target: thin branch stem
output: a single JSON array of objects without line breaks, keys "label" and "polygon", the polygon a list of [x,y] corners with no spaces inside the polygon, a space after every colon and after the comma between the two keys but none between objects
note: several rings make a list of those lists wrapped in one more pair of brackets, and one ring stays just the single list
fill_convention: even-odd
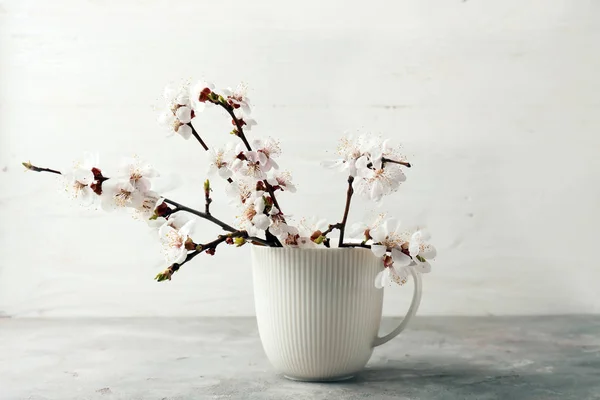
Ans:
[{"label": "thin branch stem", "polygon": [[348,180],[348,188],[347,192],[346,203],[343,218],[339,228],[340,232],[338,247],[343,247],[343,244],[345,229],[349,212],[350,205],[352,196],[354,192],[353,185],[354,177],[349,175]]},{"label": "thin branch stem", "polygon": [[206,151],[210,150],[209,149],[205,142],[203,140],[195,129],[191,123],[186,124],[192,129],[192,134],[201,145],[204,149]]},{"label": "thin branch stem", "polygon": [[340,229],[342,225],[340,224],[342,223],[337,223],[335,224],[331,224],[327,227],[329,228],[320,234],[323,236],[327,236],[330,233],[335,229]]},{"label": "thin branch stem", "polygon": [[366,248],[370,249],[371,247],[370,245],[360,242],[362,243],[344,243],[339,247],[357,247]]},{"label": "thin branch stem", "polygon": [[207,179],[204,184],[205,200],[205,213],[210,216],[210,204],[212,203],[212,199],[210,197],[211,188],[210,185],[210,181]]},{"label": "thin branch stem", "polygon": [[408,168],[412,167],[411,166],[411,164],[407,162],[399,161],[390,159],[383,157],[382,160],[382,165],[383,167],[386,163],[390,163],[402,165]]},{"label": "thin branch stem", "polygon": [[232,106],[226,103],[218,102],[217,104],[222,106],[228,113],[231,117],[236,127],[237,132],[238,132],[237,136],[241,139],[248,151],[253,151],[243,131],[243,126],[240,120],[235,116],[234,109]]},{"label": "thin branch stem", "polygon": [[202,218],[210,221],[218,225],[227,231],[231,232],[235,232],[237,230],[231,226],[207,213],[199,211],[183,205],[172,200],[164,197],[164,202],[171,205],[175,207],[172,213],[179,211],[184,211],[193,214]]},{"label": "thin branch stem", "polygon": [[62,175],[60,171],[52,169],[47,168],[43,168],[32,165],[30,162],[22,162],[23,166],[29,170],[36,172],[47,172]]}]

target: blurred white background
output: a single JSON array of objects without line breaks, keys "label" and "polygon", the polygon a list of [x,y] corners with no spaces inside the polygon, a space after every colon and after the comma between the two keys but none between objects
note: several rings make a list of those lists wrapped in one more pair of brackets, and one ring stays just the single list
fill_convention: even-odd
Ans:
[{"label": "blurred white background", "polygon": [[[346,178],[318,166],[345,131],[371,131],[395,138],[414,165],[400,191],[377,208],[364,201],[355,201],[350,221],[382,211],[427,225],[440,254],[426,277],[420,314],[507,315],[600,312],[600,268],[594,251],[600,222],[600,2],[580,0],[434,0],[346,2],[213,1],[101,0],[13,0],[0,3],[0,316],[49,316],[252,315],[254,311],[248,248],[220,248],[215,257],[200,256],[177,273],[172,282],[157,284],[152,277],[163,268],[159,244],[144,223],[127,216],[82,210],[65,198],[53,176],[22,172],[21,160],[58,168],[71,164],[84,151],[98,151],[108,169],[122,156],[137,154],[150,162],[165,175],[181,174],[184,184],[168,196],[201,207],[206,155],[196,142],[167,137],[155,120],[164,84],[184,78],[207,78],[221,88],[247,82],[258,125],[250,135],[280,137],[284,153],[279,164],[293,173],[299,193],[279,196],[286,212],[299,216],[316,214],[336,222],[343,212]],[[221,144],[228,140],[229,122],[221,110],[213,109],[203,115],[198,128],[210,143]],[[412,287],[388,289],[385,304],[386,315],[403,315]],[[227,205],[214,204],[214,213],[231,221],[234,215]],[[200,241],[209,240],[216,231],[206,223],[199,232]],[[226,196],[217,187],[215,203]]]}]

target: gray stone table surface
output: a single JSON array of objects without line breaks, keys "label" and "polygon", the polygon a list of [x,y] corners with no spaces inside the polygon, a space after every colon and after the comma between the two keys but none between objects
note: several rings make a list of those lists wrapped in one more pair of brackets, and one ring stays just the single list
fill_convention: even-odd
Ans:
[{"label": "gray stone table surface", "polygon": [[[274,372],[263,354],[254,318],[141,319],[0,319],[0,399],[56,399],[65,400],[103,399],[142,399],[171,400],[196,399],[548,399],[600,399],[600,316],[556,317],[487,317],[483,318],[417,317],[408,330],[392,341],[376,349],[366,369],[353,380],[341,383],[300,383],[287,380]],[[389,327],[396,321],[384,320],[384,328]]]}]

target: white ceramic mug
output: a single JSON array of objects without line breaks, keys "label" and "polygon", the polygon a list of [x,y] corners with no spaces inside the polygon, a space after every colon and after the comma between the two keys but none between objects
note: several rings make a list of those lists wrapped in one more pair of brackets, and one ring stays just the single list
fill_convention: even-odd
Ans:
[{"label": "white ceramic mug", "polygon": [[381,260],[374,256],[370,250],[362,248],[310,249],[261,247],[252,246],[252,255],[255,305],[259,332],[265,353],[274,367],[290,379],[309,381],[331,381],[348,379],[364,367],[370,358],[374,348],[397,336],[406,326],[417,310],[421,297],[421,274],[410,268],[415,285],[412,302],[406,315],[398,327],[383,337],[378,336],[382,312],[383,290],[374,287],[375,276],[383,269]]}]

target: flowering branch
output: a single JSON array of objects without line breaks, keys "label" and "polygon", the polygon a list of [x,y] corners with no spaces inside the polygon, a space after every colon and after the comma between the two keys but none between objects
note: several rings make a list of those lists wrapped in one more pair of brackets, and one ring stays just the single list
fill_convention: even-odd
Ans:
[{"label": "flowering branch", "polygon": [[[243,127],[245,123],[236,116],[234,111],[234,107],[225,100],[222,96],[216,93],[212,92],[208,95],[207,100],[214,104],[222,107],[230,116],[235,126],[236,126],[235,133],[242,141],[244,145],[248,151],[252,151],[252,148],[247,139],[244,132]],[[282,210],[276,198],[274,189],[272,185],[267,182],[267,180],[263,180],[264,185],[272,200],[274,205],[280,210]]]},{"label": "flowering branch", "polygon": [[225,235],[220,235],[214,240],[208,243],[195,245],[195,250],[187,254],[186,258],[180,263],[176,263],[168,267],[168,268],[156,275],[155,279],[159,282],[167,280],[171,280],[172,275],[177,271],[185,264],[190,261],[200,253],[205,252],[210,255],[214,255],[216,247],[223,242],[229,242],[236,238],[241,238],[242,240],[237,246],[239,247],[244,243],[245,239],[251,240],[256,238],[249,237],[247,232],[243,230],[239,230]]},{"label": "flowering branch", "polygon": [[[165,217],[179,211],[184,211],[192,214],[212,222],[230,232],[238,232],[235,228],[216,218],[209,213],[196,210],[167,198],[164,198],[164,203],[169,204],[175,207],[174,209],[170,209],[165,212]],[[62,175],[60,171],[52,169],[39,167],[33,165],[29,162],[23,162],[22,164],[29,170],[36,172],[47,172]],[[246,237],[253,242],[268,246],[272,246],[274,244],[271,240],[267,241],[254,236],[250,237]],[[110,180],[106,177],[101,177],[102,181]],[[207,209],[208,211],[208,204]]]},{"label": "flowering branch", "polygon": [[[402,167],[411,167],[396,147],[389,146],[388,142],[369,134],[342,139],[337,152],[340,157],[322,164],[343,171],[349,182],[342,221],[330,225],[323,219],[308,227],[304,221],[298,227],[288,224],[276,197],[277,190],[296,192],[288,172],[281,173],[276,158],[281,152],[278,141],[271,139],[253,139],[250,143],[244,132],[257,123],[250,116],[250,104],[243,85],[234,90],[224,88],[222,95],[213,91],[214,85],[201,81],[192,86],[187,82],[178,87],[165,89],[167,105],[159,120],[171,134],[176,134],[187,140],[193,136],[210,155],[209,173],[216,173],[233,185],[227,188],[229,194],[235,196],[241,212],[238,229],[212,215],[210,208],[212,202],[210,180],[203,181],[204,211],[194,209],[167,198],[152,190],[152,178],[159,176],[151,165],[141,162],[135,157],[126,161],[108,183],[102,185],[108,179],[97,166],[97,157],[87,157],[70,168],[62,171],[34,166],[29,161],[22,164],[29,170],[63,175],[67,192],[87,207],[97,202],[107,211],[126,208],[151,221],[148,225],[158,227],[158,235],[164,249],[167,268],[154,278],[158,281],[171,280],[173,274],[203,251],[212,256],[221,242],[239,247],[248,242],[257,245],[279,247],[283,245],[304,248],[319,246],[331,247],[329,235],[335,228],[340,231],[338,247],[356,247],[369,248],[375,257],[380,259],[384,266],[375,279],[375,286],[381,288],[389,281],[404,284],[414,269],[423,274],[432,270],[428,260],[436,256],[435,248],[428,243],[429,234],[420,228],[400,229],[394,217],[383,220],[383,215],[370,225],[361,224],[364,228],[364,237],[361,242],[346,231],[352,197],[355,192],[379,203],[383,196],[394,193],[406,179]],[[237,144],[228,143],[224,148],[210,148],[192,124],[206,105],[217,105],[225,110],[233,126],[231,133],[242,141]],[[213,223],[222,229],[221,234],[209,242],[197,245],[190,236],[197,219],[170,217],[181,210]]]}]

